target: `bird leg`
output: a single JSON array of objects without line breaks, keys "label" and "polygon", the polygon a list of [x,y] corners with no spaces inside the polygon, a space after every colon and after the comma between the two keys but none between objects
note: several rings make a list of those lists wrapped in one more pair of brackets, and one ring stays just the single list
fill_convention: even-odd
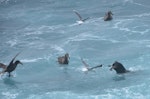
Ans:
[{"label": "bird leg", "polygon": [[14,76],[10,74],[12,73],[9,73],[8,77],[12,77],[11,76],[13,77]]}]

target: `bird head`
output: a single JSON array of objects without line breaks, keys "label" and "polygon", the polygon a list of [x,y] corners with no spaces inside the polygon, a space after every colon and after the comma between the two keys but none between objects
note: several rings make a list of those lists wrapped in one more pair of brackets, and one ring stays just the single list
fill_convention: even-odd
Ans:
[{"label": "bird head", "polygon": [[109,16],[110,15],[112,15],[114,14],[110,11],[108,11]]},{"label": "bird head", "polygon": [[67,52],[65,55],[66,58],[70,59],[69,54]]},{"label": "bird head", "polygon": [[23,65],[23,63],[18,60],[14,63]]}]

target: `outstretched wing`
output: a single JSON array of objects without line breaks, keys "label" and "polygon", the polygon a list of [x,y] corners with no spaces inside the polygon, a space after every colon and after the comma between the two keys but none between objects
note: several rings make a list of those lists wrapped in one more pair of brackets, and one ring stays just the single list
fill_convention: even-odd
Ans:
[{"label": "outstretched wing", "polygon": [[85,21],[91,18],[89,17],[86,18],[81,21]]},{"label": "outstretched wing", "polygon": [[87,69],[89,69],[89,65],[81,58],[81,60],[84,65]]},{"label": "outstretched wing", "polygon": [[8,66],[8,67],[12,65],[15,59],[21,52],[20,52],[18,53],[17,53],[13,59],[11,61]]},{"label": "outstretched wing", "polygon": [[6,69],[7,67],[5,64],[1,63],[0,64],[0,68]]},{"label": "outstretched wing", "polygon": [[89,69],[90,70],[92,70],[96,68],[102,67],[102,63],[101,65],[96,66]]},{"label": "outstretched wing", "polygon": [[76,15],[78,16],[81,21],[82,21],[82,18],[80,14],[75,10],[73,10]]}]

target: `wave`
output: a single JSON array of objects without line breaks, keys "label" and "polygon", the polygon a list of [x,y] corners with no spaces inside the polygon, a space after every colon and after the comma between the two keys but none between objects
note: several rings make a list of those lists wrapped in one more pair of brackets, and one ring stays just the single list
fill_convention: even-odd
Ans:
[{"label": "wave", "polygon": [[51,48],[60,53],[65,53],[65,51],[61,46],[57,45],[52,45]]},{"label": "wave", "polygon": [[19,60],[24,63],[29,63],[36,62],[43,59],[44,58],[37,58],[35,59],[25,59]]},{"label": "wave", "polygon": [[[131,27],[127,26],[132,24],[130,23],[133,23],[137,21],[138,20],[132,19],[124,19],[122,20],[116,20],[116,21],[113,27],[111,28],[116,29],[118,29],[122,31],[129,32],[129,34],[133,33],[138,34],[145,35],[143,34],[149,33],[150,29],[148,29],[148,25],[144,24],[139,24],[136,26]],[[142,26],[142,29],[139,29],[139,26],[141,28]]]},{"label": "wave", "polygon": [[19,94],[20,93],[16,93],[6,92],[2,92],[2,95],[6,98],[4,99],[9,99],[7,98],[12,99],[16,99]]},{"label": "wave", "polygon": [[13,46],[17,45],[18,42],[15,38],[14,40],[10,40],[5,43],[10,45],[10,47],[15,47]]},{"label": "wave", "polygon": [[137,17],[141,18],[142,17],[146,17],[150,16],[150,13],[141,13],[143,14],[133,15],[129,17]]}]

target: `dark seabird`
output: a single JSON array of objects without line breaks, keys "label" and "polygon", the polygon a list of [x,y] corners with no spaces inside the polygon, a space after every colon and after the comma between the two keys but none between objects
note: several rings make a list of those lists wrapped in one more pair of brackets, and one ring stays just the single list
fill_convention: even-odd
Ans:
[{"label": "dark seabird", "polygon": [[85,71],[91,71],[97,68],[102,67],[102,64],[100,65],[95,66],[90,68],[88,64],[82,59],[81,60],[84,65],[86,70],[82,70]]},{"label": "dark seabird", "polygon": [[129,70],[126,70],[124,66],[120,63],[116,61],[112,64],[112,65],[110,69],[110,70],[114,69],[116,72],[118,74],[130,72]]},{"label": "dark seabird", "polygon": [[114,14],[110,11],[109,11],[105,14],[104,21],[109,21],[113,19],[112,15]]},{"label": "dark seabird", "polygon": [[80,24],[81,24],[87,20],[88,19],[90,18],[88,17],[84,19],[83,19],[79,13],[75,10],[73,10],[76,15],[78,16],[80,21],[76,21]]},{"label": "dark seabird", "polygon": [[58,57],[58,60],[59,64],[69,64],[69,58],[70,58],[68,53],[67,53],[63,56]]},{"label": "dark seabird", "polygon": [[16,69],[17,65],[19,64],[24,65],[18,60],[17,59],[14,63],[15,58],[21,53],[18,53],[11,61],[8,66],[4,64],[0,63],[0,67],[4,69],[0,74],[2,73],[2,74],[6,72],[8,72],[9,73],[9,77],[12,75],[10,73]]}]

